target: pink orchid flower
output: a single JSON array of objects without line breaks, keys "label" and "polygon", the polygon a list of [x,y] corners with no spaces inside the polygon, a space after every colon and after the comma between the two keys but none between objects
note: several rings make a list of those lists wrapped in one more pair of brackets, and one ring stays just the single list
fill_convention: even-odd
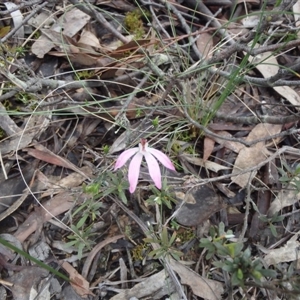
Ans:
[{"label": "pink orchid flower", "polygon": [[160,189],[162,185],[161,180],[161,173],[159,165],[157,160],[161,163],[167,168],[171,170],[176,170],[170,159],[162,152],[156,149],[149,147],[148,143],[145,139],[141,139],[141,142],[138,147],[131,148],[121,153],[116,162],[114,170],[121,168],[132,156],[134,156],[131,161],[129,165],[128,175],[128,179],[130,186],[129,190],[131,194],[134,192],[137,186],[140,170],[141,163],[144,156],[148,167],[149,173],[157,188]]}]

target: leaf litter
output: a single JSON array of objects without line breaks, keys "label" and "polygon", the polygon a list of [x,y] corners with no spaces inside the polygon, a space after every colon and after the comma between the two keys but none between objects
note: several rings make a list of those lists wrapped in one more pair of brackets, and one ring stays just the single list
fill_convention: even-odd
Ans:
[{"label": "leaf litter", "polygon": [[[1,69],[0,118],[1,183],[0,188],[0,233],[1,299],[167,299],[266,299],[296,299],[300,292],[297,285],[299,214],[299,101],[299,1],[236,1],[203,1],[197,5],[192,1],[129,1],[66,1],[5,3],[0,6]],[[127,179],[128,165],[114,172],[114,165],[120,152],[136,146],[141,138],[146,139],[152,147],[168,155],[176,167],[176,173],[161,168],[162,186],[154,187],[147,166],[142,164],[136,191],[130,195]]]}]

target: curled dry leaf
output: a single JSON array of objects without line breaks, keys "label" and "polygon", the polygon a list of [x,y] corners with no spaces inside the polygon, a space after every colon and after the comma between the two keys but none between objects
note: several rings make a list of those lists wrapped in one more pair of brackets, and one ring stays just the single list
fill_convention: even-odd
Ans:
[{"label": "curled dry leaf", "polygon": [[220,282],[203,277],[198,274],[191,269],[172,259],[170,262],[171,267],[180,277],[183,284],[190,286],[194,294],[204,299],[209,300],[217,300],[222,299],[223,289],[223,284]]}]

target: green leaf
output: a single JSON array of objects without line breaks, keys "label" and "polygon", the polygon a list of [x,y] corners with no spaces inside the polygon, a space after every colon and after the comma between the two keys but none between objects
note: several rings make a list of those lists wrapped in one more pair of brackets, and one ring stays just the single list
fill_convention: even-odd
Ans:
[{"label": "green leaf", "polygon": [[229,255],[229,250],[226,244],[225,246],[223,245],[219,242],[215,242],[213,245],[216,247],[218,255],[226,256]]},{"label": "green leaf", "polygon": [[206,238],[201,238],[200,241],[200,247],[207,247],[205,246],[212,243],[210,239]]},{"label": "green leaf", "polygon": [[270,229],[273,236],[276,237],[278,236],[276,228],[273,224],[268,225],[270,226]]},{"label": "green leaf", "polygon": [[212,238],[214,238],[216,235],[216,230],[214,226],[211,226],[209,230],[209,233]]},{"label": "green leaf", "polygon": [[265,215],[260,215],[259,218],[262,222],[269,222],[269,220],[267,216]]},{"label": "green leaf", "polygon": [[142,240],[146,243],[159,243],[159,240],[151,238],[145,238]]},{"label": "green leaf", "polygon": [[105,197],[113,193],[114,191],[115,193],[116,187],[114,186],[112,187],[104,189],[106,190],[101,192],[103,198],[104,197]]},{"label": "green leaf", "polygon": [[272,221],[275,222],[279,222],[283,221],[285,217],[281,215],[282,216],[277,216],[277,215],[273,217],[272,216]]},{"label": "green leaf", "polygon": [[89,216],[86,214],[84,214],[80,220],[78,222],[76,226],[78,229],[83,227],[83,226],[86,222],[86,221]]},{"label": "green leaf", "polygon": [[151,257],[156,258],[154,259],[160,258],[163,254],[163,252],[161,248],[154,250],[149,253],[148,256]]},{"label": "green leaf", "polygon": [[79,230],[76,226],[72,224],[71,226],[70,226],[73,231],[74,231],[76,235],[78,235],[79,238],[81,235]]},{"label": "green leaf", "polygon": [[72,217],[76,216],[78,213],[87,207],[88,207],[89,203],[89,201],[87,201],[82,204],[73,212]]},{"label": "green leaf", "polygon": [[161,241],[162,245],[166,245],[165,246],[169,245],[168,240],[168,232],[166,227],[164,226],[161,233]]},{"label": "green leaf", "polygon": [[127,198],[123,190],[122,190],[120,191],[119,192],[119,196],[124,204],[127,205],[128,201],[127,202]]},{"label": "green leaf", "polygon": [[252,270],[251,274],[254,279],[258,281],[260,281],[263,276],[261,272],[257,270]]},{"label": "green leaf", "polygon": [[251,252],[250,248],[247,248],[244,252],[242,256],[244,260],[246,260],[250,261],[251,253]]},{"label": "green leaf", "polygon": [[263,276],[267,277],[276,278],[278,274],[277,273],[275,270],[267,269],[261,269],[260,272]]},{"label": "green leaf", "polygon": [[[225,262],[224,261],[220,267],[222,268],[222,270],[229,272],[227,273],[231,273],[235,271],[235,268],[232,262],[226,261]],[[215,264],[215,263],[216,262],[212,263]]]},{"label": "green leaf", "polygon": [[169,242],[169,246],[171,246],[174,242],[176,238],[177,235],[175,231],[174,231],[171,237]]},{"label": "green leaf", "polygon": [[[78,240],[75,240],[65,243],[65,246],[68,248],[73,246],[77,244],[78,242]],[[66,237],[69,238],[69,237],[70,236]]]},{"label": "green leaf", "polygon": [[80,243],[78,246],[78,259],[81,260],[83,254],[83,250],[85,246],[85,244],[84,243]]},{"label": "green leaf", "polygon": [[170,251],[171,257],[172,255],[174,259],[178,261],[180,261],[180,257],[182,257],[184,255],[181,251],[177,250],[172,250]]},{"label": "green leaf", "polygon": [[244,243],[228,243],[230,244],[226,244],[225,246],[228,250],[229,255],[233,258],[237,256],[241,253],[242,250],[244,245],[242,244]]},{"label": "green leaf", "polygon": [[243,281],[239,279],[237,275],[238,275],[237,272],[234,272],[231,278],[231,282],[233,286],[239,286],[243,287],[244,286],[244,282]]},{"label": "green leaf", "polygon": [[[224,271],[223,267],[225,266],[224,262],[220,261],[216,261],[212,263],[212,264],[218,268],[222,268]],[[224,270],[227,271],[229,270]]]},{"label": "green leaf", "polygon": [[244,277],[243,271],[239,268],[237,271],[237,278],[240,280],[242,280]]}]

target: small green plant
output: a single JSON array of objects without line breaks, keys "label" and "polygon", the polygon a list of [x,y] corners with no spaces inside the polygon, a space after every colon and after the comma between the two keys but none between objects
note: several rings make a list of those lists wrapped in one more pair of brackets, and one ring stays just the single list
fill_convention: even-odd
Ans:
[{"label": "small green plant", "polygon": [[84,71],[80,71],[76,72],[76,76],[78,80],[83,80],[88,79],[94,76],[95,73],[94,70],[82,70]]},{"label": "small green plant", "polygon": [[156,118],[152,120],[152,124],[156,129],[158,127],[159,123],[159,116],[156,117]]},{"label": "small green plant", "polygon": [[[124,180],[124,173],[120,170],[114,173],[107,170],[101,174],[95,181],[87,186],[83,186],[83,191],[89,193],[93,195],[94,199],[97,199],[105,197],[111,194],[115,194],[127,205],[127,198],[125,192],[128,188],[129,184],[128,184],[127,180]],[[109,150],[105,145],[104,147]]]},{"label": "small green plant", "polygon": [[70,234],[67,238],[72,241],[67,242],[66,245],[68,247],[75,247],[78,251],[78,257],[79,261],[81,259],[83,254],[83,250],[86,248],[91,251],[93,245],[96,243],[91,240],[91,238],[96,234],[92,232],[92,223],[89,227],[81,226],[80,228],[79,224],[82,220],[81,218],[78,223],[75,225],[71,225],[71,229],[73,230],[74,234]]},{"label": "small green plant", "polygon": [[25,104],[32,104],[35,100],[36,102],[36,97],[32,94],[27,93],[19,92],[16,97],[18,101],[19,101]]},{"label": "small green plant", "polygon": [[[83,249],[86,248],[91,249],[92,245],[94,245],[93,237],[95,234],[92,230],[93,223],[100,214],[99,208],[100,209],[103,203],[98,202],[91,198],[85,202],[76,209],[72,215],[72,220],[75,218],[79,218],[76,224],[77,225],[71,224],[71,228],[74,233],[69,235],[67,238],[72,241],[66,243],[68,247],[75,246],[78,250],[78,255],[79,259],[81,258],[83,253]],[[94,194],[94,186],[85,188],[85,192],[89,193]]]},{"label": "small green plant", "polygon": [[78,255],[81,259],[84,248],[90,249],[94,243],[93,239],[95,234],[93,231],[93,222],[101,215],[99,210],[103,204],[97,200],[111,194],[117,194],[121,198],[124,203],[127,203],[127,199],[124,190],[128,189],[128,183],[124,181],[124,177],[121,171],[114,173],[107,171],[102,173],[96,181],[88,185],[83,185],[83,192],[91,195],[90,199],[86,201],[76,209],[72,215],[72,220],[76,218],[79,219],[76,224],[72,224],[71,227],[73,234],[71,234],[67,237],[70,241],[66,245],[70,247],[72,246],[78,248]]},{"label": "small green plant", "polygon": [[142,116],[143,114],[143,112],[141,108],[137,108],[136,111],[136,117],[138,118]]},{"label": "small green plant", "polygon": [[19,56],[23,57],[26,53],[27,51],[28,53],[28,49],[25,48],[27,47],[19,46],[15,48],[15,52],[18,57],[21,57]]},{"label": "small green plant", "polygon": [[180,224],[178,224],[173,218],[170,223],[171,224],[171,228],[175,230],[179,230],[180,226],[181,228]]},{"label": "small green plant", "polygon": [[233,286],[237,286],[244,287],[246,280],[253,279],[256,283],[260,284],[262,277],[276,277],[277,273],[273,270],[267,269],[264,268],[262,263],[259,258],[253,260],[252,257],[250,247],[243,250],[244,246],[243,243],[231,243],[224,246],[218,248],[218,255],[223,258],[219,261],[213,262],[214,265],[221,268],[227,272],[231,275],[231,282]]},{"label": "small green plant", "polygon": [[119,171],[115,173],[108,171],[105,174],[106,181],[106,185],[103,185],[100,190],[102,197],[106,196],[110,194],[115,194],[125,203],[123,204],[127,204],[127,198],[124,191],[128,190],[129,186],[128,181],[124,179],[124,175],[122,171]]},{"label": "small green plant", "polygon": [[110,154],[109,153],[110,147],[107,145],[103,145],[102,148],[103,153],[106,155]]},{"label": "small green plant", "polygon": [[175,260],[180,260],[180,257],[184,255],[183,254],[182,252],[174,248],[173,245],[176,239],[177,235],[175,231],[173,233],[171,237],[169,239],[169,235],[167,227],[164,226],[159,236],[155,238],[145,238],[144,241],[146,243],[155,243],[160,245],[160,247],[159,248],[154,250],[149,253],[149,256],[155,258],[153,259],[157,259],[163,257],[172,256]]},{"label": "small green plant", "polygon": [[268,217],[264,215],[260,215],[259,218],[259,219],[268,224],[269,227],[273,236],[276,237],[278,236],[276,228],[277,227],[273,224],[276,223],[283,221],[284,217],[285,216],[278,216],[278,212],[271,217]]},{"label": "small green plant", "polygon": [[138,39],[142,38],[145,33],[145,31],[143,25],[142,17],[145,16],[145,12],[140,10],[141,9],[136,9],[132,11],[127,13],[124,20],[124,24],[126,28],[130,33],[134,34],[136,39]]},{"label": "small green plant", "polygon": [[214,227],[215,226],[210,227],[210,236],[207,238],[201,238],[200,241],[200,246],[201,248],[205,248],[207,252],[206,257],[207,260],[211,259],[217,252],[217,249],[227,244],[228,242],[228,238],[232,237],[234,236],[231,230],[226,231],[225,233],[225,226],[223,222],[221,222],[218,228]]},{"label": "small green plant", "polygon": [[146,253],[148,252],[149,248],[148,244],[144,243],[140,244],[139,244],[132,249],[131,251],[133,260],[136,261],[142,261],[144,258]]},{"label": "small green plant", "polygon": [[224,223],[220,223],[219,228],[212,227],[210,231],[210,238],[202,238],[200,241],[200,247],[205,248],[207,251],[206,259],[216,258],[217,261],[212,262],[214,266],[221,268],[230,275],[232,285],[243,287],[248,279],[253,279],[255,282],[260,283],[261,278],[265,276],[270,277],[275,277],[277,273],[273,270],[265,269],[260,259],[252,259],[250,248],[243,249],[245,245],[241,242],[231,242],[227,239],[233,237],[231,230],[225,232],[225,228]]},{"label": "small green plant", "polygon": [[169,190],[170,190],[169,186],[167,186],[167,184],[166,180],[163,180],[163,182],[162,189],[160,190],[152,186],[151,187],[152,194],[146,201],[147,204],[150,205],[158,204],[159,205],[164,205],[168,207],[170,209],[172,209],[172,203],[175,204],[176,204],[176,199],[173,198],[172,195]]},{"label": "small green plant", "polygon": [[279,172],[281,175],[280,179],[279,177],[280,182],[281,182],[288,185],[289,184],[290,184],[296,188],[297,192],[300,192],[300,165],[297,165],[296,168],[294,168],[290,167],[287,163],[283,161],[282,163],[283,167],[282,168],[278,168]]}]

